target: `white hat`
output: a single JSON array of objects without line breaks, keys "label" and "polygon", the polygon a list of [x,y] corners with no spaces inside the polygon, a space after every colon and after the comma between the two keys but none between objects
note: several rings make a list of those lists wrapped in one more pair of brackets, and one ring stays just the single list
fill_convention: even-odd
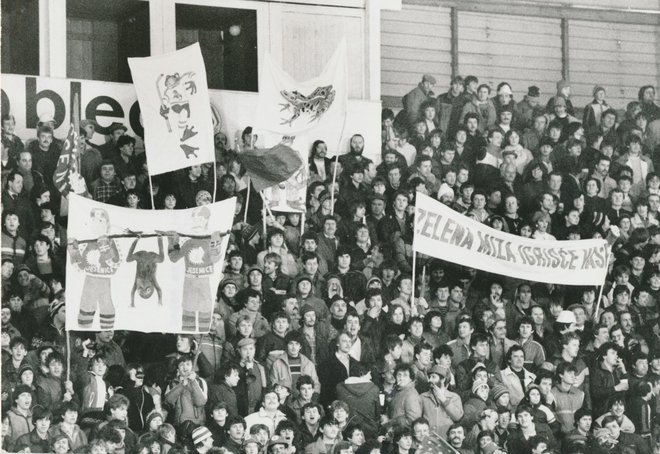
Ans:
[{"label": "white hat", "polygon": [[45,113],[39,116],[39,123],[43,123],[42,124],[50,122],[54,122],[54,118],[52,114],[48,113]]},{"label": "white hat", "polygon": [[511,88],[508,84],[505,84],[499,89],[498,94],[504,94],[513,95]]},{"label": "white hat", "polygon": [[573,324],[577,323],[576,317],[572,311],[562,310],[556,320],[558,323]]}]

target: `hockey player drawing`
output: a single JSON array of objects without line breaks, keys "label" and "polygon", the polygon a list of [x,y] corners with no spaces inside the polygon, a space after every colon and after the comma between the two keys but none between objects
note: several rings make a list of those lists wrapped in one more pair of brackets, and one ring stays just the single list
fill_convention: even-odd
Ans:
[{"label": "hockey player drawing", "polygon": [[107,236],[111,225],[108,213],[105,209],[92,208],[88,222],[89,231],[95,235],[97,239],[80,243],[75,239],[71,239],[68,245],[68,250],[71,261],[81,271],[85,273],[85,278],[83,286],[78,317],[78,324],[81,329],[90,329],[98,309],[101,330],[112,330],[115,322],[115,307],[113,303],[111,289],[111,280],[121,262],[120,256],[115,241]]},{"label": "hockey player drawing", "polygon": [[194,138],[198,133],[195,129],[195,125],[189,124],[191,113],[191,106],[190,99],[197,91],[197,87],[194,79],[195,73],[191,71],[181,74],[177,73],[166,75],[161,73],[156,82],[158,92],[161,100],[160,115],[165,119],[169,133],[172,133],[172,121],[174,122],[175,130],[180,142],[179,146],[188,159],[192,156],[197,157],[198,146],[190,143],[190,139]]},{"label": "hockey player drawing", "polygon": [[214,272],[214,266],[221,258],[221,252],[222,236],[221,232],[213,232],[209,237],[207,230],[211,211],[204,205],[193,210],[193,237],[186,240],[181,244],[179,234],[173,231],[168,231],[168,256],[172,262],[176,262],[183,258],[185,262],[185,272],[182,301],[183,312],[182,317],[182,332],[203,332],[209,330],[211,322],[213,307],[213,299],[211,293],[210,277]]}]

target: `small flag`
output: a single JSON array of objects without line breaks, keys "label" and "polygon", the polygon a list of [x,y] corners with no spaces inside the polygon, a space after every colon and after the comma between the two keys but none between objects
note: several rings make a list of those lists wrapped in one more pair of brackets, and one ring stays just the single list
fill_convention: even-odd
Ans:
[{"label": "small flag", "polygon": [[425,439],[416,452],[416,454],[460,454],[460,452],[454,448],[444,439],[436,432],[431,432]]},{"label": "small flag", "polygon": [[71,192],[87,197],[89,196],[85,182],[78,170],[78,160],[77,162],[78,151],[77,147],[78,141],[78,134],[73,124],[71,124],[69,132],[62,149],[53,177],[53,182],[55,186],[62,195],[66,196]]},{"label": "small flag", "polygon": [[281,143],[269,149],[249,149],[239,154],[241,162],[250,177],[256,191],[261,191],[286,181],[298,171],[303,164],[303,162],[298,152],[283,143]]}]

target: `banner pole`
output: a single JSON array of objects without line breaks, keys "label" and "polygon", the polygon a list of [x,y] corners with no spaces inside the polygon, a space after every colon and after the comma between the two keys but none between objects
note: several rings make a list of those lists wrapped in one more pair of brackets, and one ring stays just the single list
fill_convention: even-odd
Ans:
[{"label": "banner pole", "polygon": [[302,212],[301,215],[300,224],[301,222],[301,238],[304,234],[305,226],[305,216],[306,212]]},{"label": "banner pole", "polygon": [[416,270],[416,252],[413,248],[412,265],[412,283],[411,306],[411,316],[418,316],[417,306],[415,300],[415,284],[416,278],[415,280]]},{"label": "banner pole", "polygon": [[[598,298],[596,303],[596,307],[593,314],[592,314],[594,322],[597,322],[598,312],[599,312],[602,299],[602,297],[605,285],[605,280],[602,285],[600,287]],[[610,258],[612,255],[611,248],[608,248],[608,251],[606,265],[606,275],[609,270],[609,266]]]},{"label": "banner pole", "polygon": [[214,155],[213,168],[214,182],[213,187],[213,191],[212,200],[214,204],[216,202],[217,184],[217,162]]},{"label": "banner pole", "polygon": [[69,330],[65,330],[66,336],[66,365],[67,369],[66,376],[67,381],[70,381],[71,361],[70,335],[70,334]]},{"label": "banner pole", "polygon": [[425,293],[426,287],[425,282],[426,284],[426,265],[423,265],[422,272],[422,281],[420,291],[420,297],[425,298]]},{"label": "banner pole", "polygon": [[336,182],[337,170],[339,154],[337,153],[335,157],[335,164],[333,170],[333,174],[332,185],[330,189],[331,191],[331,215],[334,215],[334,186]]},{"label": "banner pole", "polygon": [[251,191],[251,180],[249,174],[247,177],[247,191],[246,198],[244,206],[244,210],[243,223],[247,223],[247,216],[250,199]]}]

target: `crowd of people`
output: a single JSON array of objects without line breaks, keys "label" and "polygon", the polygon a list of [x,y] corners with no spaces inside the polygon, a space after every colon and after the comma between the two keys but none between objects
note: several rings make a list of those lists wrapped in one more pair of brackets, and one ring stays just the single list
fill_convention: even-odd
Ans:
[{"label": "crowd of people", "polygon": [[[336,160],[329,157],[326,143],[315,141],[310,152],[307,214],[272,212],[262,230],[262,200],[254,195],[247,201],[248,182],[240,153],[259,142],[248,126],[231,148],[224,133],[216,133],[216,162],[149,178],[147,161],[122,123],[112,123],[103,146],[90,141],[101,128],[92,120],[80,121],[80,172],[94,201],[137,209],[180,209],[237,197],[237,208],[209,333],[197,335],[103,331],[66,333],[66,202],[52,181],[65,138],[55,136],[54,118],[41,117],[34,137],[17,137],[13,115],[2,115],[2,452],[169,454],[187,453],[276,454],[401,454],[455,452],[463,454],[660,453],[660,175],[655,130],[660,114],[653,86],[643,86],[622,117],[606,100],[606,87],[597,86],[579,121],[568,81],[562,80],[551,98],[532,85],[523,100],[514,101],[510,84],[502,82],[494,90],[473,76],[452,78],[447,93],[434,95],[435,77],[428,75],[403,99],[402,111],[382,110],[382,144],[368,143],[357,133]],[[605,238],[613,225],[619,227],[604,288],[530,282],[468,268],[417,254],[417,276],[412,276],[415,197],[418,191],[494,229],[543,241]],[[381,163],[364,157],[364,148],[381,146]]]}]

